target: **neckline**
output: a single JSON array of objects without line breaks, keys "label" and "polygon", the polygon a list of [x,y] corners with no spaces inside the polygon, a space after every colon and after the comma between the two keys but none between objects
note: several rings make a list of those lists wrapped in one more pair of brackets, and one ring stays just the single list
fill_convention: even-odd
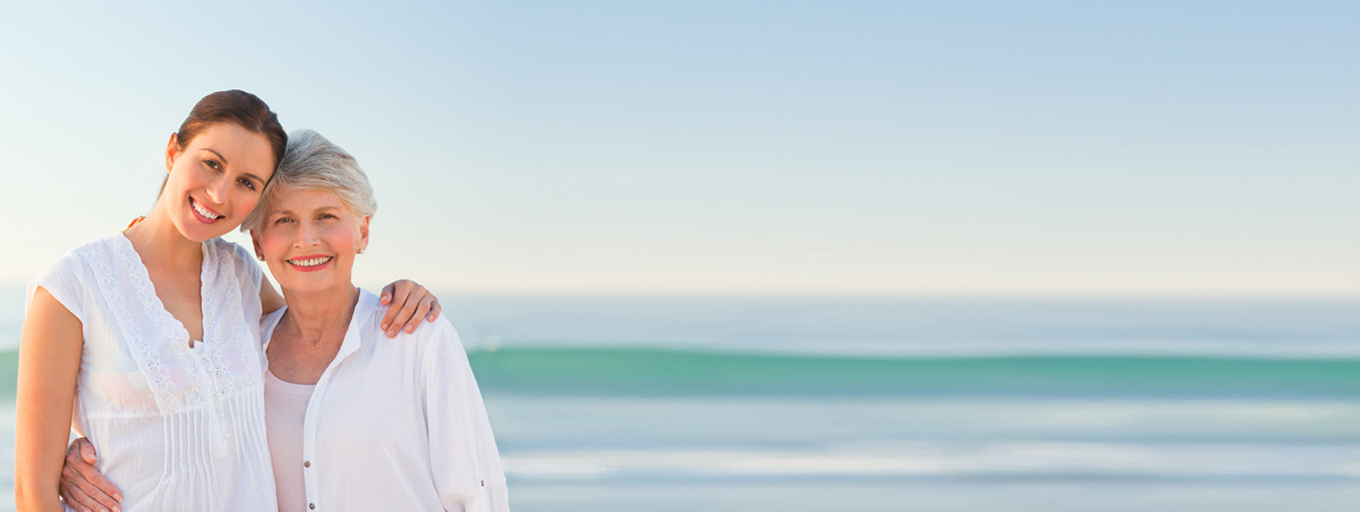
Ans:
[{"label": "neckline", "polygon": [[299,384],[286,381],[276,376],[266,366],[265,375],[265,387],[285,394],[297,396],[311,396],[317,384]]},{"label": "neckline", "polygon": [[[366,333],[364,328],[372,323],[373,310],[379,307],[379,298],[374,294],[358,286],[359,296],[343,341],[337,353],[322,374],[317,385],[324,381],[335,366],[359,350]],[[287,305],[274,312],[261,317],[260,331],[261,339],[261,354],[266,373],[270,373],[269,368],[268,348],[272,343],[273,334],[287,309]],[[299,385],[280,380],[277,381],[290,385]],[[398,336],[407,334],[403,330]]]},{"label": "neckline", "polygon": [[[149,271],[142,260],[140,254],[125,233],[121,232],[113,236],[121,241],[118,244],[122,250],[130,251],[132,257],[129,262],[132,278],[138,280],[150,288],[149,300],[159,312],[160,320],[168,325],[173,325],[180,335],[179,340],[188,340],[173,345],[189,350],[205,344],[203,340],[193,340],[183,322],[170,313],[157,293],[155,287],[155,283],[150,279]],[[209,319],[203,313],[203,307],[207,299],[209,250],[206,241],[199,243],[203,258],[200,268],[200,314],[202,318],[201,325],[205,339],[208,333]]]}]

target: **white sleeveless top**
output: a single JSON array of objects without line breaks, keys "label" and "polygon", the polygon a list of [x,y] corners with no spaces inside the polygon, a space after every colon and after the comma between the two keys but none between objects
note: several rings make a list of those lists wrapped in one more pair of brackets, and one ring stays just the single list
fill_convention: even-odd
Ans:
[{"label": "white sleeveless top", "polygon": [[97,467],[123,492],[125,512],[181,510],[210,511],[276,511],[275,490],[265,433],[261,344],[259,340],[261,270],[244,248],[217,238],[203,243],[202,288],[203,340],[189,348],[189,334],[161,304],[138,253],[121,233],[81,246],[52,264],[28,286],[28,300],[40,285],[82,322],[83,342],[72,428],[90,439],[99,454]]}]

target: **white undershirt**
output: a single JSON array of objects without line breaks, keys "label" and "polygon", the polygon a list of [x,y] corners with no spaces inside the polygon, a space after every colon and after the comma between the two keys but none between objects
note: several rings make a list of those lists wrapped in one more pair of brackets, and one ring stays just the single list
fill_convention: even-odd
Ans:
[{"label": "white undershirt", "polygon": [[279,512],[308,512],[304,477],[303,454],[303,436],[306,413],[315,385],[296,384],[283,381],[266,370],[264,386],[265,417],[267,438],[274,474]]}]

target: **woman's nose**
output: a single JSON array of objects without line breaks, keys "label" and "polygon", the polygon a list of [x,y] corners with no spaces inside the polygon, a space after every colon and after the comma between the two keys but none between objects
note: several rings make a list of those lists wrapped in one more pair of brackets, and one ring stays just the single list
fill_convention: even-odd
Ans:
[{"label": "woman's nose", "polygon": [[209,198],[217,205],[221,206],[226,204],[226,199],[232,179],[226,176],[221,176],[206,188]]},{"label": "woman's nose", "polygon": [[307,222],[302,222],[298,230],[298,236],[295,242],[300,248],[313,246],[317,244],[316,230]]}]

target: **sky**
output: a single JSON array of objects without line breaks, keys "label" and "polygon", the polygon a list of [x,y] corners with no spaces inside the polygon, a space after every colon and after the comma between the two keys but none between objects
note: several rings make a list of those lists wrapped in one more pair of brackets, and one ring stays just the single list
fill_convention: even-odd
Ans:
[{"label": "sky", "polygon": [[271,105],[287,130],[313,128],[354,154],[372,180],[379,203],[368,253],[356,264],[355,281],[369,287],[406,277],[452,293],[714,295],[1099,295],[1236,296],[1360,295],[1359,67],[1360,6],[1338,2],[800,2],[796,1],[315,3],[123,4],[21,1],[0,3],[0,214],[10,222],[0,241],[0,283],[23,283],[70,248],[115,232],[149,209],[165,172],[160,157],[168,137],[200,96],[230,87],[254,92]]}]

